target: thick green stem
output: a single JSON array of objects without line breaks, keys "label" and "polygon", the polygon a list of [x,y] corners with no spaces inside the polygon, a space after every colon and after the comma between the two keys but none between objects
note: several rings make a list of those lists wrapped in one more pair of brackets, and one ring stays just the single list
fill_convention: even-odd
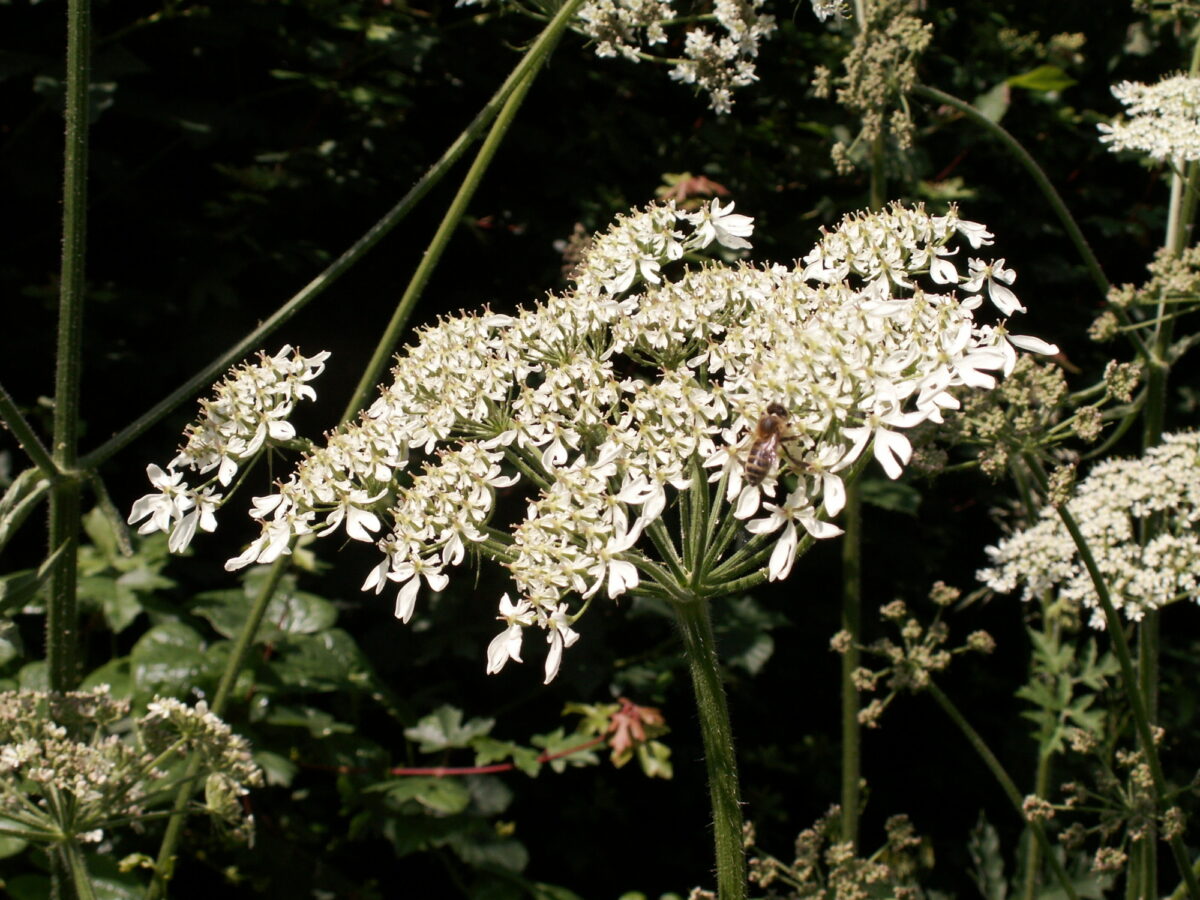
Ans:
[{"label": "thick green stem", "polygon": [[673,603],[682,636],[694,688],[704,747],[713,816],[718,892],[719,900],[743,900],[747,895],[747,870],[743,846],[743,826],[736,761],[731,727],[707,599],[695,597],[687,601]]},{"label": "thick green stem", "polygon": [[862,588],[861,509],[861,495],[858,482],[847,487],[847,501],[842,520],[845,531],[842,541],[842,630],[852,636],[849,645],[841,657],[841,778],[842,840],[857,847],[861,781],[859,698],[853,675],[860,665]]},{"label": "thick green stem", "polygon": [[[1023,800],[1013,781],[981,736],[973,728],[945,693],[934,683],[930,681],[927,690],[960,730],[994,776],[1019,816],[1025,821]],[[1051,843],[1044,829],[1039,822],[1029,821],[1028,825],[1068,900],[1078,900],[1078,896],[1069,877],[1053,853]]]},{"label": "thick green stem", "polygon": [[[86,250],[88,134],[88,92],[90,77],[90,0],[69,0],[67,7],[67,39],[63,219],[63,244],[60,287],[52,457],[58,472],[70,473],[76,469],[79,423]],[[46,657],[51,690],[69,690],[78,680],[77,555],[75,551],[80,528],[80,479],[65,476],[54,483],[50,496],[49,552],[65,548],[53,568],[47,605],[46,626]]]},{"label": "thick green stem", "polygon": [[[222,716],[255,636],[278,585],[290,562],[290,556],[284,554],[275,561],[254,602],[234,645],[210,707],[213,715]],[[196,779],[202,759],[194,754],[189,760],[182,783],[177,793],[156,861],[153,878],[145,896],[149,900],[165,897],[167,884],[173,874],[176,850],[185,823],[187,806],[196,788]]]},{"label": "thick green stem", "polygon": [[78,843],[73,837],[60,844],[60,852],[73,885],[77,900],[95,900],[96,897],[83,855]]},{"label": "thick green stem", "polygon": [[357,385],[342,417],[344,422],[368,404],[394,349],[398,343],[414,307],[493,158],[538,72],[542,63],[547,59],[583,0],[567,0],[559,10],[527,53],[514,84],[438,229],[425,252]]}]

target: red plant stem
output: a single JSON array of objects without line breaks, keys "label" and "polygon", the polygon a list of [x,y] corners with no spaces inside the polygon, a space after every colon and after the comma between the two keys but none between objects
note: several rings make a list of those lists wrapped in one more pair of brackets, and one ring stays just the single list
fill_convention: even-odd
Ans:
[{"label": "red plant stem", "polygon": [[[483,766],[455,767],[394,767],[387,770],[388,775],[441,777],[479,774],[490,774],[514,770],[517,764],[509,762]],[[536,758],[539,763],[543,763],[589,749],[605,742],[605,737],[601,736],[570,748],[553,753],[543,753]],[[331,771],[340,774],[363,774],[369,772],[368,768],[347,766],[330,766],[302,763],[303,768]]]}]

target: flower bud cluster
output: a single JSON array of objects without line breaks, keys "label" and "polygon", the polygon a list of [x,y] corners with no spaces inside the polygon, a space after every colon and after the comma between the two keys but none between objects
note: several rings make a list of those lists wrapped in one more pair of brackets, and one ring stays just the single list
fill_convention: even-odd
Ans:
[{"label": "flower bud cluster", "polygon": [[[826,520],[844,505],[843,473],[869,453],[895,478],[912,455],[905,430],[958,407],[963,387],[990,387],[1016,363],[1016,347],[1052,353],[1050,344],[1007,334],[1002,322],[975,321],[985,294],[1003,314],[1021,309],[1015,298],[988,286],[1004,269],[1001,263],[965,260],[960,273],[948,244],[961,236],[976,249],[991,239],[982,225],[896,206],[881,214],[848,216],[798,267],[712,264],[687,270],[682,259],[716,242],[733,250],[747,247],[752,220],[715,201],[693,212],[664,203],[622,217],[588,244],[572,289],[506,316],[484,311],[443,318],[423,329],[397,359],[392,381],[368,410],[311,450],[273,495],[253,501],[262,532],[227,568],[272,562],[300,535],[344,531],[350,539],[375,542],[383,557],[368,573],[363,589],[397,588],[396,614],[411,618],[423,588],[443,590],[450,570],[474,554],[506,565],[517,591],[500,599],[502,630],[487,650],[488,672],[520,659],[524,629],[543,628],[549,646],[545,676],[555,677],[563,651],[580,637],[573,627],[582,612],[569,598],[619,597],[636,589],[671,596],[670,566],[660,564],[677,500],[703,494],[710,522],[742,523],[765,556],[737,575],[761,571],[773,579],[787,577],[802,534],[822,539],[841,532]],[[524,517],[506,530],[492,526],[501,496],[525,490]],[[758,434],[767,407],[784,409],[768,454]],[[732,526],[722,549],[736,551]]]},{"label": "flower bud cluster", "polygon": [[[813,83],[819,96],[827,96],[836,85],[836,101],[861,120],[860,130],[850,147],[840,141],[834,145],[831,155],[839,172],[845,175],[855,167],[853,151],[858,146],[870,146],[885,131],[902,151],[911,147],[914,128],[907,106],[907,96],[917,82],[917,62],[932,40],[932,26],[915,15],[919,5],[911,0],[877,0],[868,6],[866,19],[860,23],[853,46],[844,59],[845,75],[835,80],[831,72],[819,66]],[[814,2],[819,18],[827,4]]]},{"label": "flower bud cluster", "polygon": [[[899,632],[900,643],[885,637],[861,648],[865,655],[879,659],[882,664],[877,668],[861,666],[852,672],[852,680],[856,690],[862,693],[875,692],[882,684],[888,689],[885,697],[873,699],[859,710],[858,721],[867,728],[878,727],[882,714],[901,691],[916,692],[929,688],[933,675],[946,670],[955,656],[967,652],[990,654],[995,650],[996,642],[986,631],[976,631],[970,634],[961,646],[947,649],[951,631],[942,618],[942,613],[959,597],[959,591],[939,581],[932,587],[929,598],[938,608],[932,622],[927,627],[911,614],[907,605],[901,600],[892,601],[879,609],[880,617]],[[854,646],[850,632],[841,631],[831,641],[831,649],[843,655]]]},{"label": "flower bud cluster", "polygon": [[[1200,478],[1200,432],[1166,434],[1161,445],[1148,450],[1141,458],[1108,460],[1097,464],[1079,484],[1067,506],[1082,533],[1106,583],[1114,606],[1131,621],[1139,621],[1146,612],[1180,599],[1196,598],[1200,587]],[[1020,587],[1023,601],[1049,590],[1057,592],[1060,602],[1092,610],[1090,625],[1101,630],[1106,624],[1091,577],[1078,557],[1076,546],[1053,507],[1046,507],[1037,522],[986,549],[992,565],[976,574],[980,581],[999,593],[1010,593]],[[1162,530],[1146,544],[1139,543],[1139,524],[1152,515],[1162,519]]]},{"label": "flower bud cluster", "polygon": [[261,772],[251,758],[249,746],[201,703],[194,708],[172,699],[157,699],[150,703],[146,714],[131,722],[128,702],[113,699],[106,684],[88,691],[60,693],[27,690],[0,692],[0,818],[6,818],[26,839],[52,843],[70,839],[86,842],[101,842],[105,830],[141,817],[170,800],[172,788],[179,782],[181,762],[193,754],[203,761],[202,772],[220,776],[238,796],[262,782]]},{"label": "flower bud cluster", "polygon": [[[321,374],[328,351],[307,358],[286,345],[272,358],[260,352],[258,364],[233,367],[224,379],[214,386],[214,397],[200,401],[201,415],[185,432],[187,441],[165,470],[152,463],[146,468],[150,481],[159,491],[136,500],[128,520],[130,524],[143,523],[138,530],[141,535],[161,531],[170,535],[169,549],[179,553],[189,545],[198,528],[209,533],[216,529],[215,511],[222,505],[223,495],[216,490],[229,487],[240,468],[253,459],[270,441],[286,443],[297,436],[288,419],[297,401],[317,397],[309,382]],[[215,471],[215,476],[196,488],[183,481],[182,467],[203,475]]]}]

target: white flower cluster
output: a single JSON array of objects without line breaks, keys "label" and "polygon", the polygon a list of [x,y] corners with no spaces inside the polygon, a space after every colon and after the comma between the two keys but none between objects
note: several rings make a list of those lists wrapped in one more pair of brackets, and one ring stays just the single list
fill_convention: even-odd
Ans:
[{"label": "white flower cluster", "polygon": [[[489,672],[520,658],[524,629],[542,627],[550,644],[545,678],[554,678],[563,652],[578,639],[570,598],[618,597],[636,589],[670,596],[670,579],[715,594],[726,581],[764,571],[775,580],[789,574],[801,531],[823,538],[840,533],[822,517],[838,513],[845,500],[840,474],[869,450],[893,478],[912,455],[904,430],[959,406],[958,389],[990,386],[1016,362],[1012,344],[1044,353],[1056,348],[973,319],[987,278],[977,273],[1006,271],[1000,264],[969,261],[970,273],[957,273],[947,244],[959,234],[981,247],[991,236],[977,224],[897,206],[882,214],[850,216],[798,268],[713,265],[688,270],[681,258],[716,241],[732,248],[746,248],[752,220],[715,201],[695,213],[660,204],[621,218],[589,245],[573,289],[506,316],[488,311],[445,318],[423,329],[398,358],[393,380],[369,409],[308,454],[273,496],[254,500],[263,533],[227,569],[275,560],[297,535],[344,530],[349,538],[375,542],[384,556],[365,579],[364,590],[397,585],[396,615],[408,620],[423,588],[444,589],[449,570],[473,554],[498,560],[510,570],[518,598],[502,597],[499,617],[506,625],[487,651]],[[716,529],[708,560],[685,562],[670,533],[679,530],[678,501],[702,503]],[[757,441],[758,472],[748,478],[746,463],[760,418],[775,403],[788,413],[771,455]],[[528,492],[523,519],[510,529],[492,527],[498,499],[522,485]],[[935,285],[959,284],[968,294],[924,293],[918,282],[936,272]],[[778,466],[797,477],[780,501]],[[991,294],[1001,310],[1019,309],[1014,296]],[[741,522],[752,537],[746,553],[736,539]]]},{"label": "white flower cluster", "polygon": [[[152,463],[146,468],[150,481],[159,490],[135,501],[128,521],[131,525],[146,519],[138,530],[141,535],[161,531],[169,534],[169,550],[179,553],[189,545],[198,528],[209,533],[216,529],[215,511],[222,505],[223,495],[217,492],[216,484],[227,489],[243,464],[257,456],[268,440],[284,442],[297,436],[288,419],[297,401],[317,397],[309,382],[321,374],[328,351],[306,358],[286,344],[273,358],[260,352],[258,364],[233,367],[225,378],[214,386],[214,398],[200,401],[201,417],[186,429],[187,442],[165,470]],[[203,475],[216,469],[216,475],[198,487],[191,487],[183,478],[182,466]]]},{"label": "white flower cluster", "polygon": [[192,753],[203,759],[203,770],[226,780],[240,793],[262,783],[261,771],[253,761],[248,744],[199,704],[195,709],[173,699],[154,699],[147,714],[131,722],[128,702],[112,699],[108,684],[85,691],[60,693],[25,690],[0,692],[0,820],[27,837],[54,845],[70,834],[83,843],[101,842],[106,830],[128,824],[170,801],[179,774],[177,762]]},{"label": "white flower cluster", "polygon": [[[1105,580],[1114,606],[1131,621],[1139,621],[1147,612],[1184,598],[1197,598],[1200,585],[1200,536],[1196,535],[1200,514],[1200,431],[1165,435],[1161,445],[1151,448],[1141,458],[1108,460],[1098,464],[1078,486],[1067,507],[1074,517]],[[1037,523],[986,549],[993,566],[979,571],[978,579],[997,592],[1008,593],[1021,587],[1023,601],[1054,590],[1060,600],[1092,610],[1090,625],[1102,630],[1106,623],[1090,576],[1079,558],[1074,544],[1054,508],[1046,507]],[[1143,546],[1139,541],[1139,525],[1152,515],[1160,519],[1163,531]]]},{"label": "white flower cluster", "polygon": [[[667,43],[666,26],[688,17],[712,20],[718,30],[713,31],[701,26],[690,28],[684,38],[684,58],[675,62],[669,77],[686,84],[693,84],[709,94],[711,108],[722,114],[732,109],[732,90],[756,82],[754,60],[757,56],[759,44],[773,33],[776,27],[774,18],[762,12],[765,0],[713,0],[710,12],[702,16],[680,12],[672,4],[672,0],[589,0],[579,10],[574,26],[594,43],[597,56],[604,58],[620,56],[634,63],[647,59],[660,59],[647,53],[650,48]],[[491,0],[457,0],[457,5],[488,6]]]},{"label": "white flower cluster", "polygon": [[711,108],[718,113],[729,113],[732,108],[732,91],[757,81],[754,63],[760,42],[770,36],[776,28],[774,18],[761,12],[765,0],[715,0],[714,15],[725,34],[717,34],[697,28],[687,32],[684,44],[684,60],[677,63],[670,73],[670,77],[685,84],[695,84],[709,94]]},{"label": "white flower cluster", "polygon": [[1101,142],[1108,144],[1113,152],[1131,150],[1143,153],[1157,160],[1167,160],[1178,163],[1200,160],[1200,78],[1180,74],[1151,85],[1126,81],[1112,87],[1112,94],[1125,105],[1128,119],[1098,125]]}]

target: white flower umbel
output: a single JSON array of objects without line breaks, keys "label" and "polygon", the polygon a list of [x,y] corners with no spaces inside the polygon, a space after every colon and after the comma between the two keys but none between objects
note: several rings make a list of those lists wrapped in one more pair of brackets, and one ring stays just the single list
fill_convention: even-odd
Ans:
[{"label": "white flower umbel", "polygon": [[[300,535],[342,532],[352,540],[374,542],[382,556],[366,575],[364,590],[395,589],[395,615],[408,622],[426,590],[440,591],[467,557],[485,557],[506,566],[515,587],[500,600],[501,630],[486,651],[489,673],[522,659],[524,629],[540,627],[547,635],[546,679],[556,675],[564,652],[580,638],[574,625],[590,603],[636,592],[657,597],[714,596],[788,574],[805,538],[828,538],[841,532],[827,520],[845,505],[844,477],[869,453],[895,478],[912,455],[905,430],[957,408],[963,389],[990,387],[1009,367],[1019,345],[993,313],[985,323],[975,318],[988,284],[1013,281],[1003,263],[959,257],[953,241],[980,248],[991,237],[982,225],[897,206],[881,213],[849,216],[798,267],[707,264],[688,268],[683,261],[713,243],[745,249],[753,222],[716,201],[696,213],[661,204],[623,216],[590,243],[572,289],[506,316],[484,311],[444,318],[416,333],[372,407],[308,454],[272,496],[254,500],[262,534],[226,568],[273,561]],[[775,403],[786,413],[776,444],[766,447],[755,436],[759,421]],[[993,290],[988,294],[1002,316],[1023,309],[1014,296]],[[500,511],[515,510],[517,520],[502,528],[492,523]],[[754,443],[757,468],[748,477],[745,462]],[[1033,349],[1056,352],[1042,341],[1018,339]]]},{"label": "white flower umbel", "polygon": [[1125,105],[1127,119],[1098,124],[1101,142],[1108,144],[1113,152],[1128,150],[1142,153],[1154,159],[1179,164],[1200,159],[1200,78],[1180,74],[1151,85],[1126,81],[1112,87],[1112,94]]},{"label": "white flower umbel", "polygon": [[[1079,485],[1067,506],[1083,534],[1108,587],[1114,607],[1132,621],[1139,621],[1147,612],[1184,598],[1196,599],[1200,585],[1200,536],[1196,533],[1200,515],[1200,432],[1164,435],[1163,443],[1135,459],[1108,460],[1097,465]],[[1091,577],[1078,557],[1075,544],[1053,507],[1046,507],[1037,523],[986,549],[993,566],[980,571],[977,577],[991,589],[1007,594],[1020,587],[1023,601],[1048,590],[1056,591],[1060,600],[1092,610],[1090,625],[1101,630],[1106,624]],[[1139,524],[1151,515],[1162,519],[1162,531],[1146,545],[1138,543]]]},{"label": "white flower umbel", "polygon": [[140,818],[160,815],[184,777],[180,761],[196,758],[198,774],[219,777],[229,787],[230,803],[217,807],[209,804],[209,814],[226,820],[246,837],[251,826],[236,799],[263,780],[248,743],[208,710],[203,700],[192,707],[173,699],[154,698],[143,715],[131,717],[129,701],[112,699],[107,683],[85,691],[58,693],[24,689],[0,692],[0,818],[8,834],[53,847],[71,839],[84,843],[101,842],[109,831],[139,826]]},{"label": "white flower umbel", "polygon": [[[141,535],[159,531],[169,533],[169,550],[181,553],[190,543],[197,529],[212,533],[217,525],[215,513],[225,500],[218,488],[229,488],[240,467],[253,458],[270,442],[287,442],[297,436],[288,419],[297,401],[317,397],[309,382],[321,374],[328,351],[306,358],[286,344],[273,358],[260,352],[258,364],[234,366],[223,380],[214,385],[212,398],[200,401],[201,416],[184,431],[188,441],[165,470],[151,463],[146,472],[157,491],[134,502],[128,524],[143,523],[138,530]],[[203,475],[215,471],[214,475],[197,488],[183,481],[183,467]]]},{"label": "white flower umbel", "polygon": [[[708,94],[711,108],[720,114],[732,110],[732,92],[757,80],[754,63],[760,43],[776,30],[775,19],[762,11],[766,0],[716,0],[709,14],[696,17],[689,9],[680,10],[669,0],[588,0],[580,8],[572,27],[590,41],[597,56],[603,58],[621,57],[633,63],[654,62],[671,65],[670,78],[694,86]],[[683,59],[677,59],[678,53],[653,52],[669,43],[668,28],[678,28],[683,21],[691,24],[683,38]],[[456,5],[490,6],[494,0],[457,0]]]}]

